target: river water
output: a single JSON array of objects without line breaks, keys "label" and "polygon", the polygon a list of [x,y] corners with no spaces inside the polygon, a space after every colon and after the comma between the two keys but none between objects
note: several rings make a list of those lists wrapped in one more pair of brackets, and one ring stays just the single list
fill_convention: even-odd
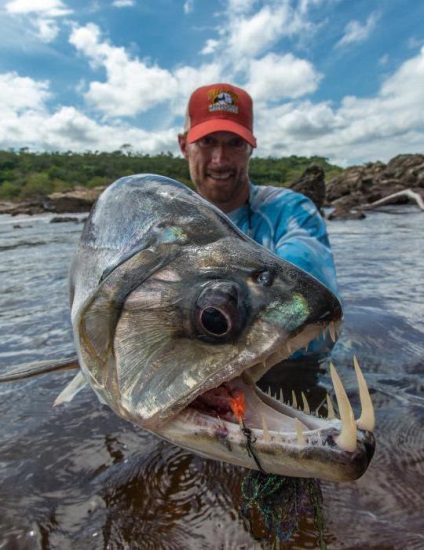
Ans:
[{"label": "river water", "polygon": [[[99,403],[90,389],[83,390],[71,403],[53,409],[52,402],[74,373],[60,372],[0,385],[0,549],[140,549],[239,549],[262,548],[251,536],[240,512],[242,471],[232,466],[199,458],[123,421]],[[321,483],[325,523],[324,538],[329,549],[423,549],[424,543],[424,293],[423,214],[411,205],[388,212],[373,212],[364,220],[327,223],[336,261],[346,323],[332,356],[355,408],[357,403],[352,357],[356,353],[369,385],[376,409],[376,454],[367,473],[355,483]],[[21,363],[73,355],[73,346],[67,306],[67,269],[82,227],[82,223],[49,223],[51,215],[13,217],[0,215],[0,371]],[[332,390],[325,364],[318,373],[290,373],[284,384],[298,388],[307,383],[309,393]],[[319,548],[317,534],[311,518],[301,520],[298,532],[281,548]]]}]

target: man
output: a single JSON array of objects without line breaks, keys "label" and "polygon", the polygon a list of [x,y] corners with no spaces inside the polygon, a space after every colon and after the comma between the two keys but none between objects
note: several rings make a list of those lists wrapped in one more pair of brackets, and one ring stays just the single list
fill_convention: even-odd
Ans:
[{"label": "man", "polygon": [[198,193],[222,210],[242,231],[274,253],[307,271],[336,293],[337,289],[335,268],[325,224],[314,204],[306,197],[288,189],[254,185],[249,180],[248,170],[250,157],[256,145],[256,139],[253,134],[253,110],[252,99],[246,91],[229,84],[221,83],[201,87],[194,91],[190,98],[187,109],[184,133],[178,136],[180,148],[189,165],[191,179]]}]

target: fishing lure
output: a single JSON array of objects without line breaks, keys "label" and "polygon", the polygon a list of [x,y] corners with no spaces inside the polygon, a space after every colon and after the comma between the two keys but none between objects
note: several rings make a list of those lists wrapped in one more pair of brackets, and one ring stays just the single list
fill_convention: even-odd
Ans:
[{"label": "fishing lure", "polygon": [[244,419],[246,412],[245,396],[240,390],[236,389],[230,392],[230,398],[229,400],[231,409],[233,413],[239,422],[242,431],[245,436],[247,441],[247,445],[248,453],[254,460],[258,468],[261,473],[266,475],[266,473],[263,469],[253,449],[253,445],[254,441],[252,432],[246,425]]},{"label": "fishing lure", "polygon": [[[250,471],[243,480],[241,490],[244,501],[241,510],[243,515],[249,523],[251,533],[253,534],[252,520],[254,511],[258,512],[265,524],[267,534],[265,540],[276,545],[280,542],[288,541],[296,531],[298,527],[298,519],[300,515],[310,513],[312,508],[321,550],[326,548],[324,537],[324,524],[322,512],[322,497],[318,480],[286,477],[265,473],[254,451],[253,446],[255,441],[252,431],[245,424],[246,409],[245,396],[239,389],[229,390],[229,401],[232,412],[239,422],[241,430],[246,437],[248,453],[254,459],[259,471]],[[259,539],[264,541],[263,537]]]}]

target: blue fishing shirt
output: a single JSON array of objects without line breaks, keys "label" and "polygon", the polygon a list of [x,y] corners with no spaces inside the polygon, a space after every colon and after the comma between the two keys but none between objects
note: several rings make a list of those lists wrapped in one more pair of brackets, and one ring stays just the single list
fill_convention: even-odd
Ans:
[{"label": "blue fishing shirt", "polygon": [[[248,203],[227,214],[230,219],[241,231],[249,236],[255,241],[280,257],[294,264],[312,275],[337,295],[336,271],[325,223],[312,201],[305,196],[288,189],[250,184],[250,195]],[[327,339],[318,338],[309,345],[307,355],[329,352],[333,344]],[[304,355],[297,352],[293,357]]]}]

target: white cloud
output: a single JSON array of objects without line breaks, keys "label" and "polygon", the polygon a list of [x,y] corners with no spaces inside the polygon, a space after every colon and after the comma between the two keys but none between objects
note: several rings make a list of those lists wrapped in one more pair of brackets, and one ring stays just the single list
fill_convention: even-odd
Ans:
[{"label": "white cloud", "polygon": [[108,116],[112,117],[123,116],[131,116],[141,112],[146,111],[163,101],[171,99],[175,93],[177,82],[170,72],[155,65],[149,65],[137,59],[131,59],[123,48],[114,47],[101,40],[101,33],[97,26],[92,23],[84,27],[75,28],[70,37],[70,43],[94,65],[104,67],[107,78],[105,82],[91,82],[85,96],[87,101]]},{"label": "white cloud", "polygon": [[348,23],[345,28],[344,35],[336,45],[338,47],[345,46],[349,44],[365,41],[370,35],[374,29],[380,16],[374,11],[366,20],[365,24],[361,24],[359,21],[353,20]]},{"label": "white cloud", "polygon": [[[228,0],[224,18],[220,17],[221,22],[218,31],[220,38],[219,46],[216,51],[225,52],[227,57],[238,63],[243,59],[255,57],[262,55],[268,51],[283,39],[296,37],[300,41],[304,41],[306,36],[310,37],[319,26],[309,21],[305,2],[300,4],[286,0],[272,0],[265,3],[261,2],[262,6],[254,11],[257,1]],[[326,0],[310,0],[314,3]]]},{"label": "white cloud", "polygon": [[109,151],[118,150],[124,142],[132,144],[134,151],[140,151],[144,153],[156,153],[162,151],[177,151],[176,136],[179,129],[172,128],[161,131],[148,132],[119,122],[112,124],[99,123],[73,107],[65,106],[54,112],[48,111],[47,102],[51,96],[48,82],[38,82],[26,77],[22,77],[14,73],[0,74],[0,94],[3,99],[0,105],[0,149],[29,147],[35,150],[74,151],[98,150]]},{"label": "white cloud", "polygon": [[236,13],[237,15],[250,13],[254,6],[257,2],[257,0],[228,0],[228,8],[227,8],[229,13]]},{"label": "white cloud", "polygon": [[192,12],[194,8],[194,0],[188,0],[184,3],[183,10],[185,14],[188,14]]},{"label": "white cloud", "polygon": [[111,4],[115,7],[121,8],[122,7],[131,7],[135,6],[135,0],[114,0]]},{"label": "white cloud", "polygon": [[58,19],[74,13],[60,0],[12,0],[5,5],[6,11],[12,16],[21,20],[21,24],[33,29],[37,37],[41,42],[48,43],[52,42],[57,36],[59,32],[59,28]]},{"label": "white cloud", "polygon": [[312,64],[308,61],[296,58],[292,54],[278,55],[274,53],[269,53],[261,59],[255,60],[251,60],[249,66],[249,79],[246,86],[251,94],[256,100],[274,102],[286,98],[297,98],[315,91],[321,76],[314,68]]},{"label": "white cloud", "polygon": [[290,32],[290,28],[289,19],[290,15],[288,6],[283,5],[274,10],[269,6],[264,6],[261,10],[250,17],[232,17],[228,29],[228,52],[231,54],[235,53],[241,56],[255,56],[261,54],[268,48],[275,43],[277,39]]},{"label": "white cloud", "polygon": [[132,59],[124,49],[113,46],[102,40],[99,28],[92,23],[83,27],[74,28],[70,38],[70,43],[96,67],[103,67],[106,72],[106,80],[102,82],[91,82],[85,95],[87,101],[101,111],[108,117],[131,116],[147,111],[162,103],[166,102],[178,113],[183,113],[185,109],[185,101],[193,89],[203,84],[209,83],[220,77],[221,71],[220,65],[212,63],[195,68],[191,67],[179,67],[173,72],[163,69],[157,65],[147,63],[137,58]]},{"label": "white cloud", "polygon": [[44,104],[51,96],[49,89],[49,83],[46,81],[37,82],[30,78],[19,76],[16,72],[8,73],[0,74],[0,96],[2,99],[0,103],[0,109],[2,124],[5,116],[6,117],[13,113],[19,113],[26,110],[44,110]]},{"label": "white cloud", "polygon": [[112,151],[117,150],[125,143],[131,144],[134,151],[152,154],[162,151],[177,151],[176,138],[178,128],[170,129],[162,131],[148,132],[121,124],[111,125],[99,123],[91,119],[73,107],[64,107],[52,115],[45,116],[40,113],[30,111],[9,119],[0,127],[0,148],[4,149],[12,147],[19,148],[24,145],[34,150],[61,151]]},{"label": "white cloud", "polygon": [[58,35],[60,30],[59,26],[56,21],[57,20],[51,19],[47,19],[42,18],[34,20],[34,25],[37,30],[37,35],[42,42],[49,43],[53,41]]},{"label": "white cloud", "polygon": [[217,50],[220,43],[218,40],[214,39],[208,39],[206,42],[205,47],[201,50],[201,54],[205,55],[215,53]]},{"label": "white cloud", "polygon": [[424,81],[424,47],[417,56],[404,62],[395,73],[385,80],[377,96],[370,98],[345,97],[338,110],[328,103],[313,104],[309,102],[295,103],[266,108],[262,107],[256,112],[257,128],[256,132],[259,139],[259,154],[284,155],[288,154],[309,155],[317,154],[325,156],[342,165],[377,160],[387,160],[400,153],[421,150],[424,136],[424,87],[415,84]]},{"label": "white cloud", "polygon": [[106,124],[99,124],[71,106],[61,109],[47,120],[44,127],[42,136],[44,147],[50,150],[57,148],[61,150],[75,150],[79,151],[90,150],[102,150],[111,151],[119,149],[125,142],[132,145],[134,151],[140,151],[144,153],[154,153],[159,151],[176,150],[176,130],[169,130],[153,132],[147,132],[140,129],[133,128],[121,123],[112,125]]},{"label": "white cloud", "polygon": [[50,17],[60,17],[72,13],[72,10],[68,9],[64,3],[60,0],[12,0],[6,3],[5,8],[8,13],[19,14],[34,14],[34,13]]}]

